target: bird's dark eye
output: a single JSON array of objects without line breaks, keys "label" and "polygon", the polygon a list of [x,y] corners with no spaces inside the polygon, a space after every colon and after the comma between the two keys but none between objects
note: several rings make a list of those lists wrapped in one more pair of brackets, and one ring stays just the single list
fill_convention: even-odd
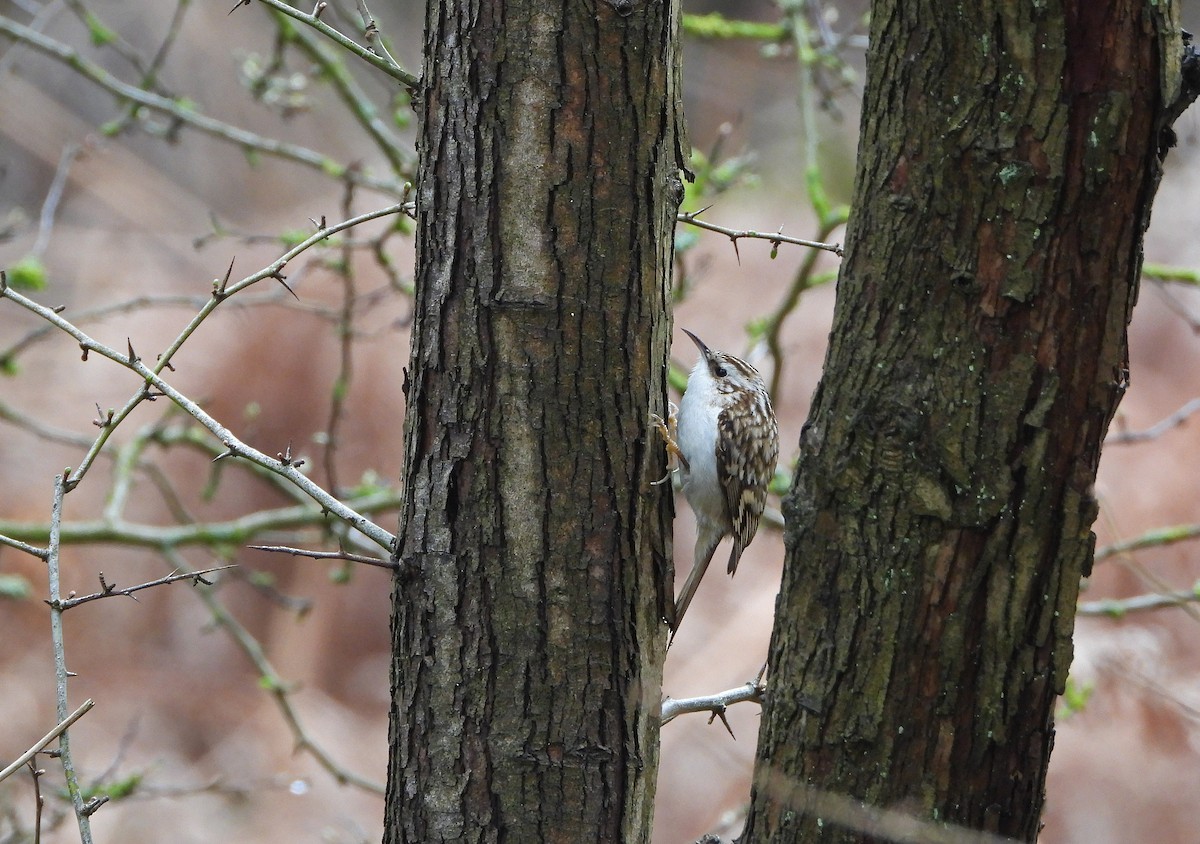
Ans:
[{"label": "bird's dark eye", "polygon": [[722,378],[726,377],[728,373],[725,367],[721,366],[718,366],[715,371],[716,377]]}]

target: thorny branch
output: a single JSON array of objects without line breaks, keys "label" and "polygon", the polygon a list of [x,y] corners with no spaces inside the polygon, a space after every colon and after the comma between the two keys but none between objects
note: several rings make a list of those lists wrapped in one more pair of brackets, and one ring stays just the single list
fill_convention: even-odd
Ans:
[{"label": "thorny branch", "polygon": [[115,596],[124,596],[132,598],[136,592],[162,585],[166,585],[183,580],[191,580],[196,585],[213,585],[203,576],[218,571],[234,568],[232,564],[193,572],[181,573],[175,572],[170,575],[130,587],[118,588],[115,583],[111,584],[105,580],[103,572],[99,572],[100,591],[83,596],[75,597],[73,593],[65,599],[61,599],[56,602],[49,601],[45,602],[56,610],[63,611],[87,602]]},{"label": "thorny branch", "polygon": [[[59,722],[67,721],[69,717],[67,687],[68,679],[71,675],[66,666],[65,643],[61,609],[56,609],[55,605],[61,602],[59,559],[63,501],[67,490],[65,475],[61,474],[55,477],[47,559],[49,600],[51,605],[50,620],[56,684],[56,711]],[[67,789],[77,820],[82,844],[92,844],[90,816],[100,804],[85,804],[76,773],[70,747],[68,730],[63,730],[59,740],[59,752]]]},{"label": "thorny branch", "polygon": [[709,723],[716,719],[720,720],[731,736],[736,739],[726,717],[727,706],[742,702],[753,702],[761,704],[767,691],[764,679],[769,665],[764,664],[755,678],[742,686],[707,696],[675,700],[668,697],[661,704],[660,722],[664,725],[681,714],[706,711],[711,713]]},{"label": "thorny branch", "polygon": [[786,243],[832,252],[840,257],[845,253],[842,245],[804,239],[782,234],[782,232],[762,232],[751,230],[738,230],[725,227],[699,219],[699,215],[710,209],[705,208],[692,212],[680,212],[677,217],[678,221],[727,236],[736,245],[739,239],[759,239],[768,241],[776,248],[780,245]]},{"label": "thorny branch", "polygon": [[293,556],[301,556],[316,559],[331,559],[342,560],[394,570],[398,568],[397,564],[389,560],[341,551],[335,552],[324,552],[286,546],[256,545],[248,545],[249,548],[266,552],[281,553]]},{"label": "thorny branch", "polygon": [[[347,50],[411,89],[417,89],[420,84],[419,78],[404,69],[384,50],[382,55],[371,48],[360,45],[320,19],[320,14],[326,4],[318,2],[314,13],[307,13],[295,8],[281,0],[258,0],[263,4],[307,25],[326,36]],[[249,5],[250,0],[238,0],[232,11],[243,5]]]},{"label": "thorny branch", "polygon": [[710,712],[710,722],[719,718],[731,736],[735,736],[726,718],[727,707],[736,703],[745,702],[762,703],[766,690],[765,684],[758,680],[748,682],[742,686],[711,695],[677,700],[669,697],[662,702],[661,724],[665,724],[682,714],[697,712]]},{"label": "thorny branch", "polygon": [[[235,283],[230,283],[232,264],[223,279],[214,280],[211,297],[158,358],[152,370],[131,355],[122,355],[111,350],[106,355],[99,345],[52,309],[40,305],[11,289],[4,274],[0,271],[0,298],[6,297],[39,315],[49,323],[70,334],[80,341],[85,361],[89,351],[95,351],[135,371],[140,367],[148,385],[158,387],[152,382],[164,368],[169,367],[175,354],[203,322],[225,299],[266,278],[283,279],[282,271],[291,260],[335,233],[374,219],[411,211],[411,205],[404,202],[360,215],[333,225],[319,227],[318,231],[288,250],[273,263]],[[143,400],[153,400],[150,393],[144,386],[109,418],[81,463],[67,478],[68,490],[78,484],[103,449],[112,433]],[[194,403],[188,402],[198,411],[203,413]],[[300,474],[292,466],[294,475]]]}]

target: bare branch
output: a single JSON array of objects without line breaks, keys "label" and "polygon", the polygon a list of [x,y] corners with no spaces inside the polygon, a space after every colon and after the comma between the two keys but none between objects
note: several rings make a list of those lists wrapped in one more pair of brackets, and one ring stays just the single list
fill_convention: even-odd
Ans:
[{"label": "bare branch", "polygon": [[49,555],[48,549],[42,548],[13,538],[0,533],[0,545],[4,545],[29,554],[45,561]]},{"label": "bare branch", "polygon": [[248,548],[267,552],[280,553],[317,559],[338,559],[394,570],[398,568],[396,564],[388,560],[340,551],[336,552],[322,552],[286,546],[249,545]]},{"label": "bare branch", "polygon": [[304,23],[331,39],[347,50],[411,89],[417,89],[420,84],[419,78],[405,70],[388,55],[381,55],[366,47],[360,45],[337,30],[320,20],[319,11],[308,13],[299,10],[280,0],[261,0],[259,1],[281,13]]},{"label": "bare branch", "polygon": [[[780,390],[783,383],[783,365],[784,359],[782,339],[782,330],[785,322],[797,307],[803,294],[817,284],[819,280],[816,272],[818,252],[814,250],[807,253],[780,303],[774,312],[767,318],[764,337],[773,364],[771,378],[770,393],[777,402],[780,398]],[[818,232],[818,237],[823,240],[844,222],[839,215],[833,215],[823,221]]]},{"label": "bare branch", "polygon": [[[403,184],[395,180],[374,177],[360,167],[348,167],[323,154],[298,145],[262,136],[203,114],[180,102],[148,91],[120,80],[67,45],[0,15],[0,32],[62,62],[87,79],[118,96],[167,115],[180,123],[248,149],[299,163],[340,179],[345,179],[395,197],[403,193]],[[290,8],[275,0],[261,0]]]},{"label": "bare branch", "polygon": [[389,61],[398,66],[398,62],[392,57],[385,44],[380,31],[372,14],[366,4],[365,0],[356,0],[356,5],[363,25],[364,35],[373,52],[378,52]]},{"label": "bare branch", "polygon": [[93,699],[88,699],[81,706],[68,716],[12,763],[0,772],[0,781],[4,780],[30,761],[49,744],[58,737],[95,705]]},{"label": "bare branch", "polygon": [[[71,674],[66,667],[65,642],[61,611],[53,606],[61,601],[59,558],[63,500],[67,490],[65,473],[55,477],[47,561],[52,646],[54,658],[56,685],[56,711],[60,723],[69,720],[67,689],[68,678]],[[64,772],[67,790],[76,815],[82,844],[93,844],[90,827],[90,815],[94,810],[85,805],[71,755],[68,731],[64,729],[59,736],[59,756]]]},{"label": "bare branch", "polygon": [[35,243],[31,250],[32,254],[40,258],[48,247],[57,211],[66,187],[67,177],[71,167],[81,150],[78,144],[71,143],[64,147],[51,184],[46,193],[39,218],[38,233]]},{"label": "bare branch", "polygon": [[765,240],[777,246],[784,243],[808,247],[831,252],[839,256],[844,255],[844,248],[839,244],[833,244],[803,239],[785,235],[780,232],[761,232],[750,230],[737,230],[728,228],[699,219],[699,215],[709,209],[705,208],[695,212],[680,212],[677,217],[678,221],[690,224],[703,229],[726,235],[735,245],[739,239],[747,238]]},{"label": "bare branch", "polygon": [[1124,444],[1154,440],[1172,429],[1181,425],[1192,415],[1200,410],[1200,398],[1194,398],[1173,413],[1152,426],[1142,431],[1118,431],[1110,434],[1105,441],[1105,445]]},{"label": "bare branch", "polygon": [[98,573],[102,591],[79,597],[69,597],[56,603],[47,602],[52,608],[63,611],[84,603],[109,597],[118,596],[133,597],[133,593],[154,587],[169,584],[183,580],[192,580],[195,585],[206,584],[211,586],[211,582],[204,579],[203,575],[237,567],[233,565],[226,565],[198,571],[183,573],[176,573],[131,587],[120,589],[114,584],[107,583],[102,572]]},{"label": "bare branch", "polygon": [[415,168],[410,155],[406,154],[386,122],[380,117],[379,110],[333,51],[308,29],[293,27],[296,45],[313,61],[320,67],[321,73],[333,88],[347,108],[385,156],[395,172],[411,174]]},{"label": "bare branch", "polygon": [[681,714],[700,712],[711,712],[713,717],[720,717],[728,730],[730,725],[725,721],[724,714],[727,707],[736,703],[747,702],[762,703],[766,690],[765,684],[760,680],[755,680],[738,687],[711,695],[677,700],[669,697],[662,702],[661,723],[665,725]]},{"label": "bare branch", "polygon": [[1130,613],[1142,612],[1168,608],[1176,608],[1200,602],[1200,582],[1190,590],[1183,590],[1166,593],[1153,593],[1121,599],[1107,599],[1080,603],[1077,607],[1077,614],[1088,616],[1103,616],[1111,618],[1120,618]]},{"label": "bare branch", "polygon": [[1200,524],[1186,524],[1154,529],[1132,539],[1114,543],[1097,550],[1094,556],[1095,563],[1111,557],[1122,555],[1145,548],[1165,546],[1183,541],[1200,538]]},{"label": "bare branch", "polygon": [[[363,214],[320,229],[312,235],[288,250],[274,262],[231,286],[220,280],[214,280],[212,296],[161,355],[152,370],[146,370],[149,384],[162,370],[170,366],[173,356],[217,306],[227,298],[264,279],[278,276],[290,261],[335,233],[371,220],[407,211],[411,206],[406,200],[397,204]],[[145,385],[127,401],[112,417],[96,439],[81,463],[67,478],[68,491],[78,484],[102,451],[113,432],[141,402],[150,397]],[[6,297],[41,316],[51,324],[79,340],[85,361],[89,351],[100,351],[97,344],[71,323],[60,317],[57,311],[40,305],[14,291],[7,283],[6,276],[0,270],[0,298]],[[132,364],[126,356],[119,356],[114,353],[105,356],[136,371],[141,364]]]},{"label": "bare branch", "polygon": [[[207,546],[241,544],[268,531],[320,526],[328,519],[322,508],[307,504],[255,512],[239,518],[226,521],[166,526],[103,520],[66,522],[60,526],[60,543],[66,545],[97,543],[112,543],[159,550],[201,545]],[[398,493],[386,490],[347,500],[346,506],[356,512],[367,513],[391,510],[403,503]],[[0,521],[0,533],[15,541],[44,538],[51,528],[44,523],[30,523],[14,521]]]}]

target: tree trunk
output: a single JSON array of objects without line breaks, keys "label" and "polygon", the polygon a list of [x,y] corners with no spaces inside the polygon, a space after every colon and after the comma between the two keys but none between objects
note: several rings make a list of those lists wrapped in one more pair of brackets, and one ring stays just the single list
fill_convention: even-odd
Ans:
[{"label": "tree trunk", "polygon": [[1079,579],[1090,571],[1097,505],[1092,493],[1101,444],[1127,381],[1127,326],[1137,293],[1142,241],[1179,84],[1182,44],[1168,4],[1139,0],[1057,0],[1036,4],[879,0],[874,4],[856,188],[825,374],[801,439],[795,484],[787,500],[787,558],[770,657],[771,671],[746,841],[938,840],[929,828],[912,839],[909,815],[1033,841],[1037,834],[1053,732],[1053,708],[1068,674]]},{"label": "tree trunk", "polygon": [[415,328],[407,385],[405,508],[401,520],[393,615],[393,694],[385,842],[648,840],[658,758],[658,713],[671,561],[669,488],[647,486],[666,465],[662,447],[648,432],[648,414],[665,408],[672,236],[685,158],[678,91],[677,2],[432,1],[428,4],[421,116]]}]

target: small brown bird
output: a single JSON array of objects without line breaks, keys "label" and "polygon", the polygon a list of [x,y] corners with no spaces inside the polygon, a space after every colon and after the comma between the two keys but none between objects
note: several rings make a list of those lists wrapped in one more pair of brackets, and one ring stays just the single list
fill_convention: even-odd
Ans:
[{"label": "small brown bird", "polygon": [[734,542],[728,564],[728,574],[733,575],[743,552],[755,536],[764,507],[767,489],[775,471],[778,454],[778,426],[763,379],[753,366],[730,354],[709,349],[697,336],[684,329],[702,353],[691,373],[678,413],[677,429],[673,441],[660,419],[657,424],[667,433],[668,449],[680,456],[683,492],[694,512],[698,530],[693,567],[676,602],[672,629],[677,629],[722,538],[731,534]]}]

